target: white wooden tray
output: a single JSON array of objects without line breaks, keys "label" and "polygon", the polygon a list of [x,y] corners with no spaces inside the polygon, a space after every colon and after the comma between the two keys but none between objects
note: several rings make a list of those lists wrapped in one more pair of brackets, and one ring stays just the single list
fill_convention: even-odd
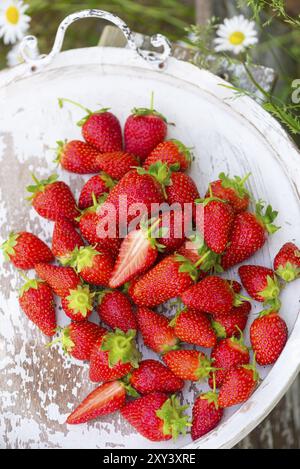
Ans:
[{"label": "white wooden tray", "polygon": [[[1,238],[5,239],[11,230],[29,229],[50,243],[53,225],[37,216],[25,201],[25,187],[30,181],[30,172],[34,171],[41,176],[46,176],[55,170],[52,148],[57,140],[80,138],[80,130],[75,124],[82,114],[76,109],[58,109],[57,97],[71,98],[93,109],[110,106],[123,124],[132,107],[147,106],[152,90],[155,95],[155,105],[176,127],[170,127],[168,136],[178,138],[188,145],[195,147],[195,160],[190,171],[203,195],[210,180],[216,179],[220,171],[243,175],[251,170],[252,175],[249,186],[255,197],[269,201],[279,212],[278,221],[282,228],[271,238],[262,251],[253,258],[253,262],[269,266],[279,247],[288,240],[300,241],[300,155],[293,143],[277,122],[248,97],[236,98],[219,78],[190,64],[173,59],[168,60],[163,70],[156,70],[132,50],[96,47],[68,51],[56,55],[51,63],[32,72],[28,64],[0,73],[0,160],[1,164],[0,201]],[[230,448],[255,427],[271,410],[293,381],[300,367],[299,280],[286,287],[282,295],[282,314],[289,326],[289,340],[275,367],[260,368],[263,381],[248,402],[240,407],[227,411],[224,420],[217,429],[191,445],[189,437],[181,438],[175,443],[153,444],[134,432],[130,426],[118,414],[81,426],[67,427],[64,422],[69,412],[94,386],[88,381],[88,366],[65,357],[59,349],[45,349],[47,341],[37,329],[27,321],[18,306],[16,291],[21,282],[16,270],[8,264],[1,264],[0,337],[1,398],[0,403],[0,447],[41,448],[166,448],[182,447],[199,448]],[[188,403],[192,404],[194,396],[207,387],[198,383],[186,386],[185,397]],[[76,195],[85,178],[60,172],[62,178],[76,188]],[[63,314],[59,313],[59,324],[66,324]],[[256,305],[253,309],[252,318],[262,307]],[[152,355],[141,345],[146,355]],[[237,276],[235,268],[230,276]]]}]

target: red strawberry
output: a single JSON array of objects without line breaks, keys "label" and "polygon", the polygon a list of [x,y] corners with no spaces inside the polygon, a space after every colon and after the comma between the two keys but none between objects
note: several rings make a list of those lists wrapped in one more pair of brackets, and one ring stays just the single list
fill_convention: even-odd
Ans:
[{"label": "red strawberry", "polygon": [[164,316],[157,313],[147,308],[138,308],[137,313],[138,329],[140,330],[145,345],[153,350],[157,353],[162,353],[178,348],[179,339],[175,336],[174,329],[169,324],[168,319]]},{"label": "red strawberry", "polygon": [[110,327],[114,329],[118,328],[124,332],[128,332],[130,330],[137,330],[137,321],[131,304],[127,296],[123,293],[117,290],[113,291],[104,291],[100,295],[98,309],[97,309],[100,319]]},{"label": "red strawberry", "polygon": [[169,398],[166,394],[159,392],[154,392],[126,404],[121,410],[122,415],[138,432],[150,441],[164,441],[177,438],[181,433],[185,434],[187,426],[190,426],[188,418],[184,413],[187,407],[180,407],[179,401],[174,395]]},{"label": "red strawberry", "polygon": [[64,297],[68,296],[71,289],[76,289],[80,283],[80,279],[71,267],[58,266],[42,263],[38,263],[35,267],[38,276],[48,284],[57,296]]},{"label": "red strawberry", "polygon": [[[118,254],[121,241],[114,232],[114,236],[110,236],[108,232],[106,237],[102,236],[99,228],[101,221],[104,217],[99,214],[98,210],[102,203],[98,203],[94,197],[94,205],[84,210],[79,220],[79,228],[82,235],[91,245],[97,245],[97,249],[103,249],[109,251],[114,257]],[[115,220],[112,220],[113,224],[113,229],[115,229]]]},{"label": "red strawberry", "polygon": [[200,196],[196,185],[192,178],[186,174],[181,172],[172,172],[170,179],[170,184],[165,186],[167,187],[165,188],[167,199],[169,205],[177,204],[182,207],[182,210],[184,210],[184,204],[191,204],[192,208],[194,205],[194,201],[200,198]]},{"label": "red strawberry", "polygon": [[125,125],[124,130],[125,150],[139,157],[143,162],[157,145],[165,140],[167,133],[167,122],[164,116],[153,109],[153,94],[151,97],[151,105],[150,109],[144,108],[134,108],[131,114],[127,119]]},{"label": "red strawberry", "polygon": [[95,147],[99,152],[112,152],[122,150],[122,133],[119,121],[113,113],[109,112],[107,107],[94,112],[71,100],[59,98],[59,105],[62,109],[64,102],[68,102],[77,106],[84,110],[87,115],[78,122],[78,126],[82,126],[82,134],[87,143]]},{"label": "red strawberry", "polygon": [[50,287],[42,281],[34,279],[27,279],[27,281],[20,290],[19,303],[23,311],[26,315],[45,335],[50,336],[54,335],[56,328],[55,306],[52,291]]},{"label": "red strawberry", "polygon": [[[249,364],[250,360],[249,350],[245,345],[243,339],[243,335],[238,339],[234,337],[220,340],[214,347],[211,354],[211,359],[213,362],[213,364],[217,369],[215,373],[216,385],[217,388],[220,388],[228,371],[233,368],[239,365],[244,365]],[[209,380],[209,385],[213,388],[213,380],[212,375]]]},{"label": "red strawberry", "polygon": [[49,220],[56,221],[66,219],[73,222],[78,215],[79,214],[74,197],[68,185],[61,181],[57,181],[57,175],[53,175],[44,180],[38,181],[34,174],[33,177],[35,184],[27,187],[28,192],[32,193],[33,195],[29,197],[33,206],[39,215]]},{"label": "red strawberry", "polygon": [[300,276],[300,251],[298,247],[293,243],[289,242],[289,243],[284,244],[275,257],[274,262],[274,269],[279,276],[285,281],[288,282],[292,281]]},{"label": "red strawberry", "polygon": [[172,350],[168,352],[163,355],[163,359],[166,364],[172,371],[175,375],[184,380],[188,380],[195,381],[203,380],[208,377],[209,373],[214,370],[208,357],[203,353],[199,351],[195,350],[184,350]]},{"label": "red strawberry", "polygon": [[181,142],[177,140],[169,140],[159,144],[150,154],[144,162],[143,167],[147,170],[153,164],[159,161],[163,163],[167,163],[169,166],[178,165],[180,171],[186,171],[190,165],[192,158],[192,156],[189,148],[188,148]]},{"label": "red strawberry", "polygon": [[223,409],[220,408],[218,404],[218,395],[214,392],[207,392],[207,393],[199,395],[196,399],[193,406],[192,417],[192,423],[191,434],[192,440],[196,440],[206,434],[212,430],[218,425],[221,420],[223,416]]},{"label": "red strawberry", "polygon": [[111,288],[117,288],[148,270],[157,259],[158,251],[163,249],[163,246],[156,242],[154,235],[154,230],[160,222],[158,218],[156,221],[141,221],[139,228],[130,232],[122,242],[118,256],[109,284]]},{"label": "red strawberry", "polygon": [[43,262],[47,263],[52,261],[54,258],[52,253],[48,246],[34,234],[26,232],[21,232],[17,233],[11,233],[7,241],[1,245],[4,255],[6,261],[11,261],[16,268],[25,270],[32,269],[38,263]]},{"label": "red strawberry", "polygon": [[250,338],[252,347],[255,354],[257,363],[260,365],[269,365],[275,363],[282,351],[287,341],[288,335],[288,330],[285,322],[276,311],[263,311],[258,318],[255,319],[252,324],[250,330]]},{"label": "red strawberry", "polygon": [[102,172],[92,177],[86,182],[81,191],[78,203],[78,207],[83,210],[89,207],[93,206],[93,193],[97,200],[104,194],[109,192],[113,188],[116,183],[108,174]]},{"label": "red strawberry", "polygon": [[179,250],[183,244],[185,239],[185,235],[192,230],[192,211],[189,213],[188,209],[183,212],[180,210],[172,210],[167,212],[166,212],[161,215],[161,221],[159,227],[165,234],[158,238],[158,243],[166,248],[165,249],[164,252],[173,252]]},{"label": "red strawberry", "polygon": [[99,166],[97,162],[97,158],[98,152],[94,147],[84,142],[77,140],[73,140],[69,142],[58,141],[57,156],[55,162],[59,163],[62,167],[64,169],[70,172],[80,174],[84,174],[97,173],[99,170]]},{"label": "red strawberry", "polygon": [[75,289],[71,289],[68,296],[62,299],[62,307],[67,316],[73,320],[79,322],[84,321],[92,314],[93,308],[93,298],[94,294],[91,293],[89,287],[80,285]]},{"label": "red strawberry", "polygon": [[62,333],[60,338],[53,341],[50,345],[55,344],[53,343],[61,342],[64,352],[71,355],[74,358],[80,360],[90,360],[91,355],[93,347],[96,341],[104,335],[107,331],[103,328],[94,323],[87,321],[81,322],[73,322],[68,326],[62,329]]},{"label": "red strawberry", "polygon": [[105,153],[98,154],[97,159],[97,163],[101,171],[103,171],[115,180],[120,180],[128,172],[134,167],[138,166],[138,161],[136,157],[129,153],[121,151]]},{"label": "red strawberry", "polygon": [[242,289],[242,285],[238,282],[235,280],[228,280],[229,283],[234,292],[234,293],[238,294],[240,293]]},{"label": "red strawberry", "polygon": [[256,388],[259,377],[258,373],[253,365],[244,365],[234,368],[230,369],[226,375],[223,381],[219,394],[219,404],[221,408],[225,408],[237,405],[244,402],[248,400],[248,399]]},{"label": "red strawberry", "polygon": [[190,236],[188,240],[185,241],[184,245],[179,248],[178,253],[183,256],[190,260],[200,271],[200,276],[204,277],[206,273],[211,272],[216,272],[214,273],[222,272],[223,270],[220,265],[221,260],[221,256],[215,253],[209,249],[203,241],[203,237],[197,233],[194,235]]},{"label": "red strawberry", "polygon": [[126,398],[126,392],[124,384],[119,381],[114,381],[102,384],[89,394],[69,416],[66,422],[68,424],[81,424],[105,415],[110,414],[120,409],[124,406]]},{"label": "red strawberry", "polygon": [[279,228],[272,224],[276,217],[278,212],[273,211],[270,205],[267,206],[264,216],[262,212],[264,206],[262,202],[258,202],[256,206],[256,213],[255,215],[249,212],[238,213],[234,221],[230,243],[222,259],[222,268],[227,269],[249,258],[265,244],[267,236],[267,233],[274,234]]},{"label": "red strawberry", "polygon": [[197,278],[197,271],[191,262],[185,258],[175,254],[165,258],[135,282],[129,289],[129,293],[133,300],[137,305],[150,307],[158,305],[166,301],[179,295],[192,285],[193,281]]},{"label": "red strawberry", "polygon": [[251,303],[247,301],[243,301],[240,306],[233,307],[229,314],[216,314],[213,319],[212,324],[218,338],[223,338],[235,336],[239,334],[239,330],[242,331],[245,329],[250,311],[251,311]]},{"label": "red strawberry", "polygon": [[91,353],[90,362],[90,372],[89,374],[91,381],[95,382],[106,381],[110,381],[121,378],[129,373],[133,368],[137,368],[140,358],[140,354],[136,347],[135,337],[136,335],[136,330],[130,330],[125,333],[118,329],[113,332],[108,332],[95,342]]},{"label": "red strawberry", "polygon": [[85,246],[78,249],[77,247],[73,252],[70,264],[74,268],[84,281],[97,286],[107,286],[111,275],[114,263],[112,255],[108,252],[104,250],[100,251],[90,246]]},{"label": "red strawberry", "polygon": [[181,298],[184,304],[190,308],[200,311],[204,311],[211,314],[228,314],[234,305],[238,305],[238,296],[235,294],[228,281],[216,276],[209,276],[206,277],[198,283],[192,286],[181,295]]},{"label": "red strawberry", "polygon": [[218,199],[214,199],[212,195],[211,197],[204,199],[197,200],[197,205],[199,203],[203,210],[202,217],[203,215],[204,235],[204,240],[208,248],[217,254],[221,254],[225,251],[230,239],[234,218],[234,212],[230,204]]},{"label": "red strawberry", "polygon": [[278,297],[280,292],[280,286],[276,278],[275,272],[268,268],[262,266],[250,265],[244,265],[239,268],[239,273],[242,283],[244,287],[247,291],[250,296],[257,301],[262,302],[266,304],[272,305],[273,308],[280,309],[280,301]]},{"label": "red strawberry", "polygon": [[141,362],[138,369],[136,369],[130,374],[129,382],[136,391],[141,394],[148,394],[156,391],[158,392],[171,393],[179,391],[183,388],[184,382],[165,366],[157,360],[148,359]]},{"label": "red strawberry", "polygon": [[200,346],[210,348],[214,346],[216,342],[216,335],[211,325],[211,323],[208,317],[205,313],[195,311],[191,309],[184,309],[178,312],[170,324],[174,327],[174,331],[176,336],[182,341],[188,343]]},{"label": "red strawberry", "polygon": [[219,174],[219,180],[215,181],[210,184],[210,188],[207,192],[206,197],[210,196],[210,190],[211,192],[213,196],[223,200],[229,202],[234,210],[236,214],[247,210],[249,205],[250,198],[250,194],[244,185],[246,181],[249,177],[250,173],[243,178],[236,176],[232,179],[224,173]]},{"label": "red strawberry", "polygon": [[60,262],[64,264],[69,260],[70,256],[76,247],[78,248],[84,245],[82,238],[76,230],[74,226],[70,221],[66,220],[62,220],[55,222],[52,238],[52,251],[55,257],[59,258]]}]

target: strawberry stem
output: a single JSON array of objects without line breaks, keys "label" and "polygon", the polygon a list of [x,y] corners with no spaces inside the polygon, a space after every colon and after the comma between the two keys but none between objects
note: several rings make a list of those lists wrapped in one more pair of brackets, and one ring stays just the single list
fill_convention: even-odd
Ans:
[{"label": "strawberry stem", "polygon": [[136,330],[130,330],[126,333],[116,328],[114,332],[108,332],[104,337],[101,344],[101,350],[108,352],[108,356],[109,366],[112,367],[118,363],[130,363],[134,368],[138,368],[141,355],[137,348],[135,339],[136,335]]},{"label": "strawberry stem", "polygon": [[187,427],[190,427],[191,425],[189,418],[184,412],[189,406],[181,406],[178,398],[174,394],[168,399],[166,400],[159,410],[156,411],[156,415],[163,421],[163,434],[167,436],[172,436],[173,440],[176,440],[180,434],[186,435]]}]

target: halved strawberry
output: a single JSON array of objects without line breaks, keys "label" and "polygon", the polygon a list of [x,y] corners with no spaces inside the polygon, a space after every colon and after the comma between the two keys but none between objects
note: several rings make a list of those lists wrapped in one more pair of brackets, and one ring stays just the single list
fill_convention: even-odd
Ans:
[{"label": "halved strawberry", "polygon": [[68,424],[81,424],[105,415],[110,414],[120,409],[124,406],[126,398],[126,392],[124,384],[119,381],[114,381],[102,384],[89,394],[69,416],[66,422]]}]

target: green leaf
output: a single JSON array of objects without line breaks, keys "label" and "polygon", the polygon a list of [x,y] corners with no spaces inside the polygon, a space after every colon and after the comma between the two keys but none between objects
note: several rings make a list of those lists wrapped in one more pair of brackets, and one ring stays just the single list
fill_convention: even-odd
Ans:
[{"label": "green leaf", "polygon": [[159,410],[156,411],[156,415],[163,421],[163,434],[167,436],[170,435],[175,441],[180,434],[186,435],[187,428],[191,426],[191,423],[188,416],[184,412],[189,406],[181,406],[178,398],[174,394],[168,399],[166,400]]}]

